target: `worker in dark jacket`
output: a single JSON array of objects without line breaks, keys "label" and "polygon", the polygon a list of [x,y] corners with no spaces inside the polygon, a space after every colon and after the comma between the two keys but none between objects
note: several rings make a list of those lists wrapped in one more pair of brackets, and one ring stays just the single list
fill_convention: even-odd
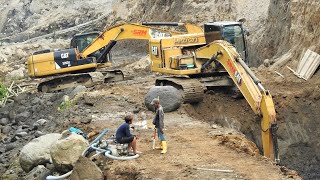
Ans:
[{"label": "worker in dark jacket", "polygon": [[142,153],[143,152],[137,151],[137,144],[136,146],[137,137],[131,134],[130,131],[130,126],[128,125],[132,124],[133,120],[133,116],[130,114],[125,117],[125,123],[124,123],[117,129],[116,134],[116,140],[118,143],[125,144],[129,143],[128,148],[130,152],[132,147],[133,151],[133,153],[138,154]]},{"label": "worker in dark jacket", "polygon": [[159,99],[155,98],[151,103],[155,108],[156,114],[153,120],[153,123],[157,129],[158,137],[160,140],[160,147],[155,149],[162,149],[161,154],[165,154],[167,151],[167,145],[165,135],[163,130],[164,128],[164,112],[162,106],[161,107]]}]

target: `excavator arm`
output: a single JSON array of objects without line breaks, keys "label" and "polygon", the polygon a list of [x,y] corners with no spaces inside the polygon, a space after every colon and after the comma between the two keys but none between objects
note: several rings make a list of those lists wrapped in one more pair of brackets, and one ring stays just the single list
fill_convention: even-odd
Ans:
[{"label": "excavator arm", "polygon": [[225,69],[228,73],[252,109],[255,113],[262,116],[261,126],[261,130],[263,150],[264,156],[272,159],[279,163],[278,147],[277,142],[276,129],[277,129],[275,108],[273,102],[272,97],[269,92],[262,85],[258,78],[255,77],[255,76],[249,68],[240,57],[233,46],[225,41],[219,40],[211,43],[196,50],[195,51],[195,56],[198,58],[210,59],[206,62],[215,62],[216,65],[221,64]]},{"label": "excavator arm", "polygon": [[[170,37],[175,35],[179,35],[189,33],[199,33],[204,31],[199,27],[191,24],[185,23],[161,22],[143,22],[142,25],[138,24],[124,23],[113,26],[104,30],[88,47],[84,49],[80,56],[84,58],[89,56],[91,54],[104,47],[106,47],[103,54],[108,53],[116,43],[117,41],[122,40],[134,39],[137,40],[149,40],[155,38],[159,38]],[[163,29],[149,26],[184,26],[187,32],[181,32]]]}]

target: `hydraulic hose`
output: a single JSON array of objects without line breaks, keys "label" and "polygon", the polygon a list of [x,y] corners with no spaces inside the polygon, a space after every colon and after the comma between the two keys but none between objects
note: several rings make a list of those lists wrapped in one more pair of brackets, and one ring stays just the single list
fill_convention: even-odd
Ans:
[{"label": "hydraulic hose", "polygon": [[120,157],[111,155],[111,151],[106,151],[105,154],[105,156],[111,159],[118,160],[131,160],[139,157],[139,154],[135,154],[134,156],[130,156]]},{"label": "hydraulic hose", "polygon": [[133,156],[120,157],[111,155],[111,151],[109,150],[103,149],[96,147],[97,143],[95,143],[90,146],[90,147],[94,149],[99,152],[105,152],[105,156],[111,159],[118,160],[131,160],[139,157],[139,154],[136,154]]},{"label": "hydraulic hose", "polygon": [[67,173],[60,176],[48,176],[47,175],[46,180],[57,180],[64,179],[71,175],[72,174],[72,170]]},{"label": "hydraulic hose", "polygon": [[90,145],[91,148],[99,152],[104,152],[109,150],[103,149],[96,147],[97,143],[93,143],[95,144]]},{"label": "hydraulic hose", "polygon": [[255,75],[247,65],[241,58],[237,58],[236,60],[237,60],[249,75],[253,80],[256,85],[258,85],[259,88],[263,91],[267,93],[268,93],[261,83],[261,82]]},{"label": "hydraulic hose", "polygon": [[91,145],[94,144],[102,138],[109,130],[108,129],[104,129],[98,136],[99,137],[95,137],[97,138],[93,140],[87,148],[83,151],[82,156],[84,156],[85,158],[87,151],[89,151],[91,147],[92,149]]},{"label": "hydraulic hose", "polygon": [[104,129],[95,140],[94,140],[89,144],[91,145],[95,143],[101,139],[109,130],[108,129]]}]

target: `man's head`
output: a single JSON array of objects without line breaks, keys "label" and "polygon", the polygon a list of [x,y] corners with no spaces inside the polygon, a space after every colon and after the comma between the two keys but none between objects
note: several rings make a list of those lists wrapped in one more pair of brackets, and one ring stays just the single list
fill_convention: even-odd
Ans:
[{"label": "man's head", "polygon": [[158,98],[154,98],[151,103],[151,105],[153,105],[156,109],[159,108],[160,104],[160,102]]},{"label": "man's head", "polygon": [[126,123],[131,124],[133,120],[133,115],[131,114],[127,114],[129,115],[126,115],[124,119]]}]

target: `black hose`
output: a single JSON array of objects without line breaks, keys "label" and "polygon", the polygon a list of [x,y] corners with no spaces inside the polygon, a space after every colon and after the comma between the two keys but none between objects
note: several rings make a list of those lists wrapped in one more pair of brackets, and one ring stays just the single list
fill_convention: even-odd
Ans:
[{"label": "black hose", "polygon": [[183,23],[175,22],[142,22],[142,25],[153,26],[179,26],[183,25]]}]

